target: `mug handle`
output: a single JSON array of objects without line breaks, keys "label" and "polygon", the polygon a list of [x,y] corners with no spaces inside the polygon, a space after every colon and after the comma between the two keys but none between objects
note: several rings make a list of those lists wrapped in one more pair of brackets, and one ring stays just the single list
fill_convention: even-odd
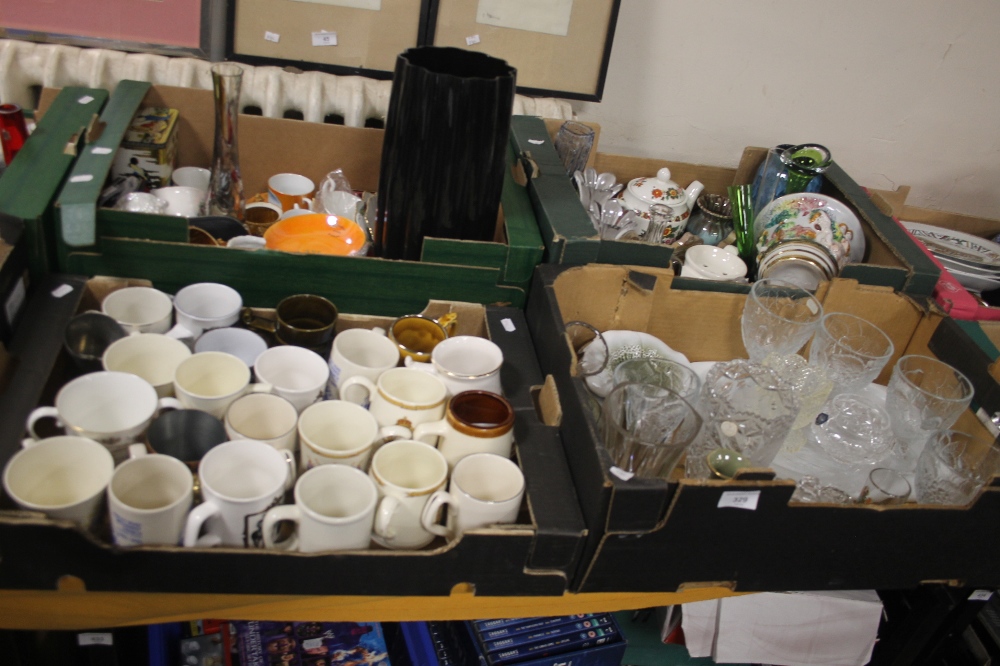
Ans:
[{"label": "mug handle", "polygon": [[437,319],[437,322],[444,330],[447,336],[451,337],[457,322],[458,315],[454,312],[448,312]]},{"label": "mug handle", "polygon": [[413,439],[413,432],[407,427],[399,425],[382,426],[378,432],[379,439],[375,442],[379,445],[398,439]]},{"label": "mug handle", "polygon": [[57,425],[64,428],[64,425],[59,417],[57,408],[53,406],[44,406],[34,409],[29,415],[26,426],[27,430],[30,435],[30,439],[35,440],[41,439],[35,431],[35,424],[41,419],[49,417],[55,419]]},{"label": "mug handle", "polygon": [[128,455],[129,459],[133,459],[151,455],[146,445],[142,443],[133,443],[128,446]]},{"label": "mug handle", "polygon": [[432,363],[428,362],[415,361],[412,356],[407,355],[404,359],[404,366],[421,370],[430,374],[438,375],[438,374]]},{"label": "mug handle", "polygon": [[183,341],[188,340],[193,340],[199,336],[200,332],[193,331],[182,324],[178,323],[165,333],[166,336]]},{"label": "mug handle", "polygon": [[167,410],[178,410],[185,409],[183,405],[176,397],[163,397],[158,400],[158,413]]},{"label": "mug handle", "polygon": [[210,501],[204,501],[189,513],[186,521],[183,542],[184,547],[210,546],[219,545],[222,541],[217,535],[209,534],[199,538],[199,533],[204,523],[211,517],[219,514],[220,510],[217,505]]},{"label": "mug handle", "polygon": [[[301,519],[301,513],[297,505],[281,505],[270,509],[266,512],[262,524],[262,528],[265,548],[290,551],[298,549],[298,531]],[[287,539],[281,542],[274,541],[275,527],[279,521],[290,521],[296,524],[295,532]]]},{"label": "mug handle", "polygon": [[[345,380],[339,387],[339,394],[342,399],[346,399],[347,389],[352,386],[359,385],[367,390],[367,399],[370,403],[372,397],[377,391],[376,385],[369,379],[361,375],[356,375]],[[355,403],[364,406],[364,402]],[[352,400],[351,402],[357,402]]]},{"label": "mug handle", "polygon": [[440,536],[447,537],[448,531],[446,526],[436,522],[437,517],[440,509],[450,504],[449,511],[457,511],[457,505],[447,491],[439,490],[432,494],[424,508],[421,514],[421,523],[424,529],[431,533]]},{"label": "mug handle", "polygon": [[434,422],[418,424],[413,430],[413,439],[435,446],[436,446],[438,437],[443,437],[447,431],[447,420],[440,420]]},{"label": "mug handle", "polygon": [[267,394],[275,393],[273,386],[268,383],[264,382],[258,382],[249,385],[246,392],[247,394],[252,393],[269,393]]},{"label": "mug handle", "polygon": [[387,539],[393,539],[396,535],[396,531],[390,527],[390,522],[392,517],[399,506],[399,502],[397,498],[386,495],[378,504],[373,528],[376,534]]},{"label": "mug handle", "polygon": [[241,314],[241,319],[244,324],[252,328],[275,334],[277,325],[276,320],[272,320],[259,316],[255,315],[253,309],[249,307],[243,307]]},{"label": "mug handle", "polygon": [[279,450],[285,458],[288,469],[284,487],[286,492],[294,486],[297,476],[297,467],[294,453],[286,449],[281,449]]}]

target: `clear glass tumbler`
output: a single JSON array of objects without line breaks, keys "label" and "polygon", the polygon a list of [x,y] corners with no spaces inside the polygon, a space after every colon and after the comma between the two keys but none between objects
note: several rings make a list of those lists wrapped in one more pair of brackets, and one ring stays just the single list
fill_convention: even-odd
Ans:
[{"label": "clear glass tumbler", "polygon": [[775,279],[762,279],[754,283],[747,298],[741,318],[742,338],[750,360],[761,363],[770,353],[784,356],[798,352],[813,335],[823,315],[822,305],[811,293],[790,283]]},{"label": "clear glass tumbler", "polygon": [[974,389],[968,378],[954,367],[929,356],[907,355],[900,358],[894,367],[887,389],[886,404],[894,432],[904,449],[923,443],[932,432],[950,428],[968,407],[973,397]]},{"label": "clear glass tumbler", "polygon": [[565,166],[567,175],[572,176],[575,171],[583,171],[586,167],[595,139],[595,130],[580,122],[569,120],[564,123],[557,132],[554,141],[554,148]]},{"label": "clear glass tumbler", "polygon": [[602,408],[600,427],[605,445],[617,467],[645,478],[654,478],[668,473],[677,463],[701,428],[702,420],[697,411],[677,393],[665,388],[648,384],[629,382],[616,386],[605,399]]},{"label": "clear glass tumbler", "polygon": [[971,501],[979,490],[1000,471],[1000,452],[992,442],[967,433],[951,430],[944,430],[932,434],[920,455],[916,466],[915,492],[918,503],[964,505]]}]

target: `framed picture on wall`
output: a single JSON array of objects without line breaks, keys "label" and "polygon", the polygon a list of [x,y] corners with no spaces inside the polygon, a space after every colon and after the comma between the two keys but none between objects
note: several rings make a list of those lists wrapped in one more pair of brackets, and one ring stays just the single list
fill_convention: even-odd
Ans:
[{"label": "framed picture on wall", "polygon": [[384,79],[391,79],[397,54],[424,42],[430,0],[230,0],[227,51],[229,59],[256,65],[294,66],[306,70],[318,70],[338,74],[355,74]]},{"label": "framed picture on wall", "polygon": [[426,43],[480,51],[504,60],[517,69],[518,90],[524,94],[550,96],[589,101],[601,101],[619,7],[621,0],[429,0],[431,4]]},{"label": "framed picture on wall", "polygon": [[168,55],[218,59],[223,55],[225,40],[225,0],[102,0],[98,8],[95,3],[76,0],[7,0],[0,8],[0,37],[47,43],[65,44]]}]

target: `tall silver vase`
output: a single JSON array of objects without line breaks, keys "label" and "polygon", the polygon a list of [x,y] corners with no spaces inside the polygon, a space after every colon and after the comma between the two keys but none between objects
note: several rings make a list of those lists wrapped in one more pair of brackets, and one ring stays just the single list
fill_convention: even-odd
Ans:
[{"label": "tall silver vase", "polygon": [[243,183],[240,171],[238,144],[238,117],[243,69],[235,63],[215,63],[211,68],[213,83],[215,114],[215,135],[211,177],[205,210],[208,215],[225,215],[243,221],[245,201]]}]

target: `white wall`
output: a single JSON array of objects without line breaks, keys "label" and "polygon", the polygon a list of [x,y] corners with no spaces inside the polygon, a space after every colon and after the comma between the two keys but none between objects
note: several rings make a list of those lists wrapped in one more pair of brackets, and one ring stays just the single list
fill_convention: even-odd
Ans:
[{"label": "white wall", "polygon": [[908,204],[1000,219],[1000,1],[991,0],[622,0],[602,103],[573,103],[579,119],[601,123],[600,151],[735,167],[744,146],[815,142],[828,146],[837,162],[861,185],[887,190],[903,184],[912,186]]}]

